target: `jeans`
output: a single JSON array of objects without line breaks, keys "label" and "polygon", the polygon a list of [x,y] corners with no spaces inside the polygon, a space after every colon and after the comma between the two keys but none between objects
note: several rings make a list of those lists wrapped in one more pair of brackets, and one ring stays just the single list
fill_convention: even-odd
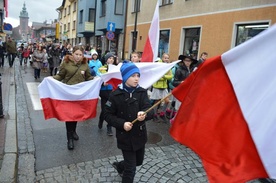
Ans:
[{"label": "jeans", "polygon": [[34,75],[35,79],[40,78],[40,70],[42,69],[34,69]]},{"label": "jeans", "polygon": [[15,59],[16,55],[15,53],[8,53],[7,56],[8,56],[9,66],[12,67]]}]

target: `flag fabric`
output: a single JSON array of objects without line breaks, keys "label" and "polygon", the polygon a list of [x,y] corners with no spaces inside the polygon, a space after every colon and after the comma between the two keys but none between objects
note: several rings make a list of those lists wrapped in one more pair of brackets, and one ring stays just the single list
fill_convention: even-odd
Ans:
[{"label": "flag fabric", "polygon": [[45,77],[38,87],[39,94],[43,109],[45,119],[55,118],[61,121],[84,121],[88,119],[96,117],[96,112],[99,94],[100,89],[102,82],[101,78],[97,77],[90,81],[86,81],[75,85],[67,85],[50,77]]},{"label": "flag fabric", "polygon": [[[180,60],[169,63],[163,63],[159,62],[153,63],[147,63],[143,62],[137,63],[133,63],[139,68],[140,72],[140,76],[139,85],[144,88],[148,88],[166,74],[176,63],[180,62]],[[121,78],[120,68],[122,64],[123,63],[121,63],[116,66],[114,65],[109,65],[109,68],[107,73],[100,75],[104,82],[105,82],[113,84],[115,90],[122,81],[122,76]]]},{"label": "flag fabric", "polygon": [[159,39],[160,30],[159,21],[159,1],[157,1],[157,2],[154,14],[150,27],[147,39],[144,48],[141,60],[141,62],[153,62],[157,59],[158,55]]},{"label": "flag fabric", "polygon": [[5,2],[4,11],[5,9],[5,15],[6,13],[5,17],[8,17],[8,0],[3,1]]},{"label": "flag fabric", "polygon": [[173,95],[182,102],[174,122],[171,127],[170,133],[175,140],[189,147],[197,153],[201,158],[209,180],[212,183],[241,183],[258,178],[276,178],[276,143],[275,139],[276,129],[276,114],[275,116],[276,102],[275,98],[276,92],[276,74],[275,70],[276,62],[276,57],[274,53],[276,49],[276,26],[274,25],[253,38],[242,44],[219,56],[207,60],[180,85],[173,90]]}]

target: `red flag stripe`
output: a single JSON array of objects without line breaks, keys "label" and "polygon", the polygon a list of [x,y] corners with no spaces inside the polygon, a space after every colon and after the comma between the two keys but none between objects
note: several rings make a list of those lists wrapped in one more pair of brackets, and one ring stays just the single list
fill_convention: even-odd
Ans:
[{"label": "red flag stripe", "polygon": [[261,161],[240,108],[229,78],[221,61],[221,57],[217,57],[205,61],[203,65],[180,85],[173,90],[174,96],[181,100],[182,104],[171,128],[170,132],[173,138],[181,143],[186,145],[195,151],[201,157],[210,182],[213,183],[222,182],[226,183],[243,182],[254,179],[268,176]]},{"label": "red flag stripe", "polygon": [[97,99],[85,100],[71,101],[57,100],[49,98],[42,98],[41,101],[43,108],[44,116],[46,120],[51,118],[55,118],[59,120],[60,121],[83,121],[92,118],[96,117],[96,110],[98,101],[98,97]]}]

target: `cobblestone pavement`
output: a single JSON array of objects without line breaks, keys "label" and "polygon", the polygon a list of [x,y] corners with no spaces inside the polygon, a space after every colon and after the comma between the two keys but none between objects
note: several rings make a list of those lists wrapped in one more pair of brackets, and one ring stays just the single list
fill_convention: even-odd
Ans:
[{"label": "cobblestone pavement", "polygon": [[[18,141],[19,156],[18,165],[18,183],[25,183],[35,182],[40,183],[95,183],[99,182],[114,183],[119,183],[122,179],[111,165],[114,161],[118,161],[122,160],[122,156],[120,155],[99,159],[71,164],[66,164],[61,166],[53,167],[42,170],[36,171],[35,166],[35,146],[32,128],[29,115],[28,103],[30,102],[27,98],[28,92],[24,90],[23,76],[21,73],[25,71],[17,62],[15,66],[16,95],[17,117]],[[205,171],[199,158],[195,153],[188,148],[175,142],[174,144],[166,146],[157,146],[146,148],[145,159],[143,165],[137,168],[137,172],[135,178],[135,182],[164,183],[203,183],[208,182]],[[254,180],[249,183],[256,183],[261,181]]]}]

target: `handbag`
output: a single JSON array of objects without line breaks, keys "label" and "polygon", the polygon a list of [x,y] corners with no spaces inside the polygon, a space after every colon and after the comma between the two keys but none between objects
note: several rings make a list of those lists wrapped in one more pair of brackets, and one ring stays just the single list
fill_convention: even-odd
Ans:
[{"label": "handbag", "polygon": [[40,69],[39,65],[40,63],[36,61],[33,61],[32,66],[34,69]]}]

